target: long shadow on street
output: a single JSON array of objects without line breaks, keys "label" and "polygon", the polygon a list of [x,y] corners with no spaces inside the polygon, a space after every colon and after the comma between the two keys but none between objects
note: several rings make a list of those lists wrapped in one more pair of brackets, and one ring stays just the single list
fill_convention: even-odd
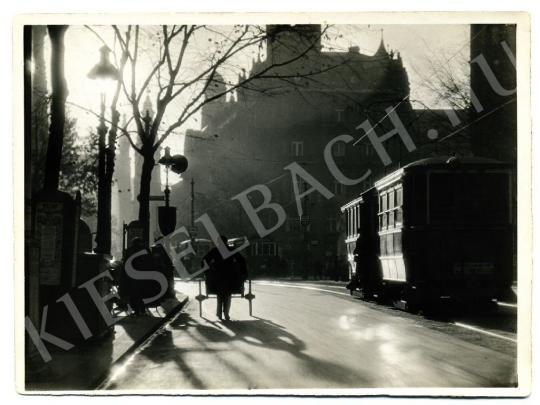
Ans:
[{"label": "long shadow on street", "polygon": [[[237,345],[233,347],[220,345],[232,342],[238,342],[267,349],[287,352],[299,360],[304,373],[324,385],[356,387],[369,386],[374,382],[366,376],[359,378],[357,371],[329,361],[316,358],[306,354],[306,344],[279,324],[266,319],[256,318],[245,320],[214,322],[204,318],[200,320],[192,318],[190,314],[182,312],[169,326],[167,330],[163,330],[148,347],[144,348],[138,355],[143,356],[157,364],[174,361],[184,379],[184,383],[196,389],[205,389],[212,388],[208,382],[210,376],[197,371],[186,361],[187,355],[198,351],[204,353],[215,353],[216,357],[215,363],[236,377],[233,381],[241,381],[242,385],[231,386],[226,388],[261,388],[284,388],[277,386],[261,386],[257,379],[249,373],[249,367],[240,367],[218,354],[232,349],[245,358],[246,363],[268,365],[268,357],[255,355],[253,351],[243,349]],[[175,344],[174,335],[183,332],[197,343],[186,349]],[[290,381],[294,383],[295,379],[291,374]],[[114,384],[108,388],[115,389]],[[179,386],[180,389],[189,387]]]}]

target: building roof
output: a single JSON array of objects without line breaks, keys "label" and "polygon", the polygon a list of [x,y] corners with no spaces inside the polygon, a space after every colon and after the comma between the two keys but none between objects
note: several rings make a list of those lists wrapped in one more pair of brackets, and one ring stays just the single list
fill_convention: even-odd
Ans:
[{"label": "building roof", "polygon": [[386,49],[386,46],[385,46],[383,37],[381,35],[381,40],[378,48],[376,52],[373,56],[376,57],[389,57],[389,55]]}]

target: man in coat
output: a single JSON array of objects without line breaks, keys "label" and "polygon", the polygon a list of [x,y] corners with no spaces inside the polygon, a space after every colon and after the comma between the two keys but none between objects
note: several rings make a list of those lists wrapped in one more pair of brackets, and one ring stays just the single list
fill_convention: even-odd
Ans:
[{"label": "man in coat", "polygon": [[[205,273],[208,292],[216,294],[217,298],[216,316],[221,320],[224,318],[230,320],[231,295],[234,293],[243,292],[243,285],[248,276],[246,264],[245,260],[240,253],[236,253],[228,258],[224,259],[216,246],[203,257],[203,266],[205,262],[210,267]],[[220,236],[224,244],[229,250],[228,240],[225,236]]]}]

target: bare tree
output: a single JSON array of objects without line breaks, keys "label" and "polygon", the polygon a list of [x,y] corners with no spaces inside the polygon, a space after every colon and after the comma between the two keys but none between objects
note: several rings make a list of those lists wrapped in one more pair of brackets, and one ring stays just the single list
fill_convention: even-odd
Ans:
[{"label": "bare tree", "polygon": [[441,136],[431,142],[434,152],[441,154],[470,154],[470,131],[472,104],[470,82],[470,63],[468,55],[468,47],[464,46],[450,54],[429,49],[429,69],[425,72],[416,71],[422,80],[420,84],[426,92],[432,96],[434,105],[441,105],[446,111],[445,115],[426,107],[426,114],[432,114],[439,115],[440,128],[445,132]]},{"label": "bare tree", "polygon": [[[463,54],[459,53],[447,58],[434,56],[428,60],[430,68],[426,75],[422,75],[422,86],[432,94],[436,102],[444,104],[456,111],[459,115],[465,119],[463,112],[467,112],[471,105],[470,88],[470,75],[469,60]],[[449,63],[451,58],[453,63]]]},{"label": "bare tree", "polygon": [[[241,87],[247,87],[255,81],[262,79],[284,79],[298,75],[309,76],[316,75],[316,71],[293,73],[280,69],[304,57],[316,47],[321,38],[316,38],[291,53],[289,57],[268,63],[248,76],[241,74],[247,54],[259,51],[267,37],[266,31],[262,26],[238,25],[221,28],[191,25],[160,26],[158,31],[146,30],[138,26],[123,28],[113,26],[116,40],[126,61],[126,70],[130,73],[121,77],[121,85],[132,112],[131,122],[135,129],[119,128],[128,139],[131,145],[143,158],[140,182],[139,205],[139,220],[143,227],[143,234],[147,244],[149,232],[149,202],[152,171],[155,165],[154,154],[167,138],[177,131],[206,105]],[[142,99],[148,89],[157,89],[155,100],[155,113],[153,117],[143,111]],[[236,82],[224,79],[221,73],[237,74],[239,78]],[[158,50],[156,59],[150,56],[154,49]],[[166,120],[171,116],[175,117],[171,123]]]}]

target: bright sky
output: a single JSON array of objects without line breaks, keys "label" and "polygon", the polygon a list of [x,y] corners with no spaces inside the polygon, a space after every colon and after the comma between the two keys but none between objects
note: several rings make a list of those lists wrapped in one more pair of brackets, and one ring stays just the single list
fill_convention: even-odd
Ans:
[{"label": "bright sky", "polygon": [[[468,58],[469,48],[469,25],[464,25],[342,25],[332,27],[331,33],[341,35],[340,39],[332,43],[322,43],[326,50],[343,50],[351,46],[359,46],[362,53],[371,54],[375,52],[379,45],[382,30],[386,46],[400,53],[408,73],[411,90],[411,99],[416,108],[421,108],[422,103],[431,108],[436,108],[444,106],[434,102],[435,97],[422,86],[422,82],[430,76],[430,64],[433,59],[443,60],[459,69],[463,70],[463,58]],[[99,49],[102,45],[100,39],[88,29],[82,26],[71,26],[65,34],[65,73],[69,91],[68,102],[98,111],[100,88],[86,76],[89,71],[99,60]],[[97,117],[74,106],[69,106],[70,114],[78,119],[78,134],[82,137],[89,133],[89,128],[97,125]],[[164,145],[171,146],[173,153],[183,153],[183,134],[187,128],[200,128],[198,120],[192,119],[184,127],[179,129],[178,134],[170,136]],[[103,26],[94,28],[111,47],[114,43],[112,28]],[[200,41],[201,52],[206,45],[205,41]],[[125,104],[118,109],[129,112]],[[166,120],[173,120],[172,116],[165,116]],[[192,55],[194,61],[197,55]],[[244,64],[249,59],[244,59]]]}]

